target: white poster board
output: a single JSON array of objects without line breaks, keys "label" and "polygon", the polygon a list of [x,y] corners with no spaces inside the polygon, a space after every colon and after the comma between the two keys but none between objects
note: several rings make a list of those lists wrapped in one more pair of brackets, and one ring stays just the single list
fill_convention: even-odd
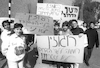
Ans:
[{"label": "white poster board", "polygon": [[26,13],[28,14],[24,13],[17,13],[15,18],[16,20],[16,22],[22,23],[24,27],[29,33],[30,34],[39,34],[43,35],[41,34],[46,35],[53,35],[54,34],[53,27],[54,23],[53,25],[53,19],[51,17],[43,16],[34,14],[30,14]]},{"label": "white poster board", "polygon": [[56,20],[59,20],[61,16],[61,12],[62,6],[61,4],[57,4],[47,3],[37,3],[37,13],[38,15],[42,15],[49,16]]},{"label": "white poster board", "polygon": [[74,19],[78,19],[79,11],[79,7],[75,6],[64,5],[60,4],[46,3],[37,3],[37,14],[42,15],[49,16],[53,18],[55,20],[64,20],[68,21]]},{"label": "white poster board", "polygon": [[86,35],[84,35],[81,37],[80,37],[76,35],[77,36],[70,35],[68,36],[39,36],[35,37],[37,38],[37,48],[38,46],[39,57],[43,60],[48,60],[61,62],[65,62],[78,63],[83,63],[84,48],[84,45],[87,44],[87,39]]},{"label": "white poster board", "polygon": [[74,19],[78,20],[76,19],[78,19],[79,11],[79,7],[73,6],[63,5],[61,14],[62,18],[61,16],[62,20],[67,20],[68,21]]}]

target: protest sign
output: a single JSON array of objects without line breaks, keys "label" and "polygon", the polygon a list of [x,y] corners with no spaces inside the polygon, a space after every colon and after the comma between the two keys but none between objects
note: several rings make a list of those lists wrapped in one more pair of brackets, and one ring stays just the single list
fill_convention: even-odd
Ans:
[{"label": "protest sign", "polygon": [[58,20],[62,19],[63,20],[68,20],[68,21],[72,19],[78,19],[79,9],[79,7],[66,5],[59,4],[47,3],[38,3],[37,6],[37,14],[42,15],[53,17],[53,19]]},{"label": "protest sign", "polygon": [[56,20],[59,20],[61,18],[61,14],[62,6],[61,4],[57,4],[47,3],[37,3],[37,14],[42,15],[49,16]]},{"label": "protest sign", "polygon": [[17,13],[15,18],[16,20],[16,22],[22,23],[24,27],[29,33],[30,34],[39,34],[48,35],[52,35],[54,34],[53,31],[54,33],[53,28],[54,23],[53,25],[53,19],[50,17],[37,15],[35,14],[31,14],[21,13]]},{"label": "protest sign", "polygon": [[82,63],[83,61],[84,47],[85,44],[87,44],[87,37],[88,36],[84,35],[81,37],[80,37],[76,35],[77,36],[69,35],[67,36],[63,35],[61,36],[39,36],[35,37],[37,38],[37,44],[39,55],[39,57],[43,60],[48,60],[61,62],[65,62],[78,63]]},{"label": "protest sign", "polygon": [[79,9],[79,7],[73,6],[63,5],[62,8],[61,16],[62,20],[69,20],[67,21],[74,19],[78,19]]}]

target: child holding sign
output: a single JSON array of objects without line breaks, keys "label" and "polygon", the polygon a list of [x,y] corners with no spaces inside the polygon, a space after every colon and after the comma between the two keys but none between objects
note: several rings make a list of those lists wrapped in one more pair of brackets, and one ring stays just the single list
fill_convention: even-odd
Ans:
[{"label": "child holding sign", "polygon": [[71,32],[67,21],[65,21],[62,25],[62,35],[73,35],[72,32]]},{"label": "child holding sign", "polygon": [[11,32],[11,35],[9,41],[8,39],[8,43],[2,43],[2,45],[6,45],[7,47],[6,46],[7,50],[6,56],[8,63],[8,67],[11,68],[24,68],[23,64],[23,60],[25,55],[25,49],[26,47],[25,38],[22,34],[22,29],[23,25],[18,23],[14,24],[14,26],[13,32]]},{"label": "child holding sign", "polygon": [[[70,32],[70,27],[69,22],[65,21],[64,23],[63,21],[62,28],[62,35],[73,35],[71,31]],[[72,68],[70,67],[74,64],[72,63],[62,63],[63,68],[67,68],[65,67]]]},{"label": "child holding sign", "polygon": [[[70,32],[70,27],[68,22],[66,21],[64,22],[63,22],[61,31],[62,31],[60,35],[73,35],[71,31]],[[61,68],[62,65],[63,67],[64,68],[72,68],[70,67],[74,64],[73,63],[61,62],[56,62],[57,66],[57,68]]]}]

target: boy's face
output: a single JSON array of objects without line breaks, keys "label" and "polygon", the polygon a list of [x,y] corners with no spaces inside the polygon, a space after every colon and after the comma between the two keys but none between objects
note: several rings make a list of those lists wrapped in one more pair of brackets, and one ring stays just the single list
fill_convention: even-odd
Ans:
[{"label": "boy's face", "polygon": [[4,23],[4,29],[10,30],[8,29],[10,29],[10,25],[8,23]]},{"label": "boy's face", "polygon": [[94,28],[95,27],[94,23],[91,23],[90,26],[90,28]]},{"label": "boy's face", "polygon": [[59,26],[55,25],[57,26],[54,26],[54,29],[57,29],[55,30],[59,29]]},{"label": "boy's face", "polygon": [[78,26],[77,22],[73,21],[72,23],[72,27],[75,28]]},{"label": "boy's face", "polygon": [[14,29],[15,34],[20,35],[22,34],[22,28],[20,27]]},{"label": "boy's face", "polygon": [[85,23],[84,22],[83,27],[86,27],[88,25]]},{"label": "boy's face", "polygon": [[67,26],[63,26],[63,30],[66,31],[67,31],[68,27]]}]

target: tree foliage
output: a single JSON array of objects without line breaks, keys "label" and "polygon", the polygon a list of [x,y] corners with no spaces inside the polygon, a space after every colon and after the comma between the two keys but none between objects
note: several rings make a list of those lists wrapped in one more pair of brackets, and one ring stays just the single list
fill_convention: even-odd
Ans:
[{"label": "tree foliage", "polygon": [[[91,0],[76,0],[76,2],[74,3],[75,6],[79,6],[80,10],[83,10],[84,11],[79,13],[79,19],[81,16],[80,15],[83,14],[83,19],[86,23],[88,23],[92,21],[92,22],[96,22],[98,20],[98,18],[100,18],[100,3],[99,2],[92,2]],[[84,5],[82,6],[83,2],[84,2]],[[82,7],[84,7],[82,8]]]}]

